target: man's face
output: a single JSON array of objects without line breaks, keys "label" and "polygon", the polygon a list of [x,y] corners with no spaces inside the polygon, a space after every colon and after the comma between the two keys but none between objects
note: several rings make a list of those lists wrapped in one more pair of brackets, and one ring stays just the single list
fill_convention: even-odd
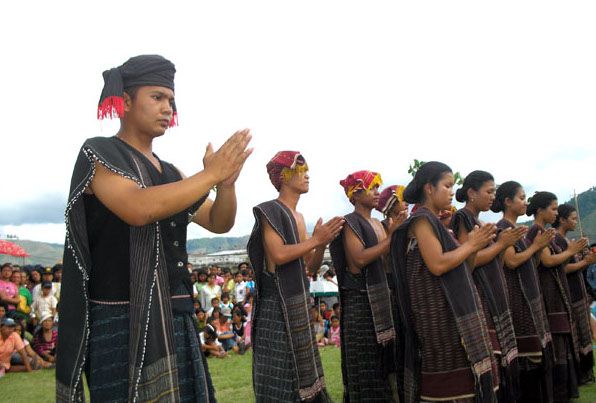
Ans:
[{"label": "man's face", "polygon": [[51,282],[53,281],[53,274],[51,273],[44,273],[42,279],[42,281],[46,281]]},{"label": "man's face", "polygon": [[36,283],[39,283],[40,279],[41,281],[41,276],[39,272],[35,270],[36,271],[32,271],[31,276],[32,281]]},{"label": "man's face", "polygon": [[11,276],[11,282],[12,282],[18,286],[22,285],[21,284],[21,273],[17,271],[14,271]]},{"label": "man's face", "polygon": [[366,208],[374,209],[378,204],[380,194],[379,193],[379,186],[375,186],[368,191],[362,190],[358,192],[353,195],[354,204],[359,204]]},{"label": "man's face", "polygon": [[3,280],[6,281],[10,281],[10,278],[12,274],[12,267],[10,266],[6,266],[2,268],[1,275]]},{"label": "man's face", "polygon": [[170,88],[155,86],[143,86],[139,87],[134,98],[126,97],[124,106],[126,123],[132,125],[143,133],[152,137],[158,137],[164,134],[168,128],[173,114],[174,93]]},{"label": "man's face", "polygon": [[13,332],[15,329],[15,327],[13,326],[1,326],[0,329],[0,333],[4,339],[8,338]]},{"label": "man's face", "polygon": [[56,282],[60,282],[61,280],[62,270],[57,270],[53,275],[55,283]]},{"label": "man's face", "polygon": [[44,297],[46,297],[50,294],[51,290],[51,288],[47,287],[49,288],[44,287],[43,289],[42,287],[42,293]]},{"label": "man's face", "polygon": [[292,172],[288,180],[285,180],[282,186],[286,186],[293,190],[299,194],[303,194],[309,192],[309,175],[307,169],[298,169]]}]

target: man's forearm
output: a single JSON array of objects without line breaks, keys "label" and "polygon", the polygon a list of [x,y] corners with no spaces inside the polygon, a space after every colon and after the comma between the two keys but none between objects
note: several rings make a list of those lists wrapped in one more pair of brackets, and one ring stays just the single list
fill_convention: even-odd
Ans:
[{"label": "man's forearm", "polygon": [[314,249],[314,251],[309,260],[307,263],[307,267],[310,273],[315,274],[317,273],[322,263],[326,246],[327,245],[323,245]]},{"label": "man's forearm", "polygon": [[236,194],[234,185],[224,185],[220,184],[217,188],[217,192],[216,197],[210,211],[210,220],[212,232],[221,233],[227,232],[234,226],[237,207]]}]

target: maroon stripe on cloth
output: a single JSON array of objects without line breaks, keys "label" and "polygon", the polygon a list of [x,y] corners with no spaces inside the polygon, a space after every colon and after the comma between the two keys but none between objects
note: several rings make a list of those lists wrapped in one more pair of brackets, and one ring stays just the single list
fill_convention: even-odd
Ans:
[{"label": "maroon stripe on cloth", "polygon": [[568,318],[568,314],[565,312],[554,312],[548,314],[548,317],[551,333],[570,333],[571,330],[570,325]]},{"label": "maroon stripe on cloth", "polygon": [[524,354],[540,352],[542,351],[542,345],[540,339],[536,336],[530,336],[526,337],[517,337],[516,339],[519,353]]},{"label": "maroon stripe on cloth", "polygon": [[474,395],[475,391],[475,383],[474,376],[470,368],[462,368],[454,371],[439,373],[421,373],[421,399],[456,399],[468,395]]}]

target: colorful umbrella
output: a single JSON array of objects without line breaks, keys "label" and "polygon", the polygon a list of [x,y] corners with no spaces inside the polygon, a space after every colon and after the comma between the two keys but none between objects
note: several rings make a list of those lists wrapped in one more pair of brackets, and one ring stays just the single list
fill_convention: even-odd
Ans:
[{"label": "colorful umbrella", "polygon": [[3,240],[0,240],[0,254],[10,255],[16,257],[28,257],[29,255],[24,248],[19,245],[15,243]]}]

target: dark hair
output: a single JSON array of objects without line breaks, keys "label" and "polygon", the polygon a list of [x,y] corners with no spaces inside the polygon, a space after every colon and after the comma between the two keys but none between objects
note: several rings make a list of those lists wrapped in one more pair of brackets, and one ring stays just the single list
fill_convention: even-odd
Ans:
[{"label": "dark hair", "polygon": [[217,297],[213,297],[211,300],[212,304],[214,300],[220,301],[221,300]]},{"label": "dark hair", "polygon": [[0,269],[0,271],[4,269],[6,267],[10,267],[12,270],[12,264],[10,263],[6,263],[2,264],[2,265]]},{"label": "dark hair", "polygon": [[208,280],[210,278],[216,278],[216,275],[213,273],[211,273],[207,275]]},{"label": "dark hair", "polygon": [[479,170],[475,170],[468,174],[464,180],[462,187],[456,191],[456,200],[459,202],[468,202],[468,195],[467,193],[470,188],[477,191],[488,181],[494,181],[494,177],[488,172]]},{"label": "dark hair", "polygon": [[339,319],[337,316],[333,315],[330,317],[330,321],[336,320],[340,320]]},{"label": "dark hair", "polygon": [[575,207],[571,205],[567,204],[562,204],[558,206],[558,214],[556,218],[554,223],[551,225],[555,228],[558,228],[561,224],[560,220],[563,219],[568,219],[571,214],[572,213],[576,211],[577,211]]},{"label": "dark hair", "polygon": [[505,210],[505,200],[508,199],[513,200],[519,189],[523,187],[517,181],[508,181],[503,183],[497,188],[496,192],[495,199],[491,207],[491,211],[497,213]]},{"label": "dark hair", "polygon": [[136,98],[138,91],[141,86],[132,86],[130,87],[124,88],[124,92],[128,94],[132,101],[134,101]]},{"label": "dark hair", "polygon": [[228,298],[229,300],[229,293],[227,292],[225,292],[221,294],[221,299],[223,300],[224,298]]},{"label": "dark hair", "polygon": [[341,303],[337,302],[333,304],[332,309],[335,310],[335,309],[340,307],[340,304]]},{"label": "dark hair", "polygon": [[541,191],[535,193],[528,201],[529,203],[526,214],[529,216],[535,215],[539,209],[544,209],[548,207],[552,202],[557,200],[556,195],[550,192],[545,191]]},{"label": "dark hair", "polygon": [[435,187],[445,173],[453,173],[450,167],[443,163],[435,161],[430,161],[420,166],[413,179],[407,186],[403,195],[405,201],[411,204],[424,202],[424,197],[423,188],[428,182]]}]

